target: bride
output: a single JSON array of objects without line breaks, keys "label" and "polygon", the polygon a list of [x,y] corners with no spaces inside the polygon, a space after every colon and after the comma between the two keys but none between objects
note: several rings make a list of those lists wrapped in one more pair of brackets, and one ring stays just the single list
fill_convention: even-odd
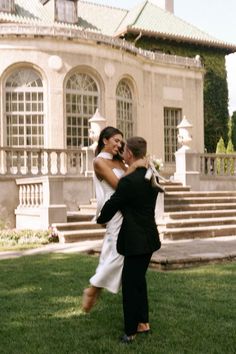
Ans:
[{"label": "bride", "polygon": [[[117,186],[119,179],[123,176],[127,169],[121,157],[121,154],[123,146],[123,134],[119,129],[109,126],[101,131],[98,142],[97,148],[95,154],[96,156],[93,163],[95,174],[94,180],[97,203],[97,215],[98,215],[102,207],[114,192]],[[121,282],[121,277],[123,265],[123,256],[119,255],[116,250],[116,243],[122,220],[122,216],[121,212],[117,212],[111,220],[107,223],[106,230],[98,265],[95,273],[90,279],[90,287],[85,289],[83,295],[83,301],[82,305],[85,312],[89,312],[95,303],[99,295],[102,288],[104,288],[113,293],[118,293]]]}]

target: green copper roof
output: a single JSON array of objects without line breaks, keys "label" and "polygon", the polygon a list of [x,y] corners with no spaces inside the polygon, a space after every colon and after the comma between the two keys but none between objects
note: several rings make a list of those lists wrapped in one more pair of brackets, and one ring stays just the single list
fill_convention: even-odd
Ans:
[{"label": "green copper roof", "polygon": [[84,1],[78,1],[78,7],[79,25],[87,29],[94,29],[99,31],[103,34],[113,36],[116,30],[128,12],[127,10],[117,8],[113,7],[96,4]]},{"label": "green copper roof", "polygon": [[163,38],[167,38],[175,40],[201,44],[211,47],[217,47],[225,49],[229,52],[236,51],[236,45],[230,44],[223,41],[219,40],[177,17],[173,14],[162,9],[148,0],[140,2],[130,11],[124,9],[103,5],[99,5],[88,1],[78,0],[78,23],[74,24],[56,23],[53,18],[53,6],[49,6],[53,0],[49,0],[44,6],[40,0],[15,0],[16,10],[15,14],[11,14],[0,12],[0,23],[12,23],[42,25],[82,29],[89,31],[96,32],[113,37],[116,37],[129,32],[140,33],[144,35]]},{"label": "green copper roof", "polygon": [[219,40],[194,26],[179,18],[170,12],[166,11],[149,1],[144,1],[138,6],[132,9],[120,25],[116,32],[117,35],[131,31],[132,32],[142,32],[143,34],[155,36],[181,40],[201,43],[206,45],[224,47],[230,46],[230,44],[223,41]]}]

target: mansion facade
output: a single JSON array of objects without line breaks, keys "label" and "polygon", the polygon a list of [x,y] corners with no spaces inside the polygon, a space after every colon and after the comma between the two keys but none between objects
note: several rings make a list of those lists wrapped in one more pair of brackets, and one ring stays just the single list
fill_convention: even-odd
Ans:
[{"label": "mansion facade", "polygon": [[[204,150],[204,128],[203,103],[204,68],[198,55],[192,58],[171,55],[139,48],[135,42],[129,42],[123,37],[124,31],[132,30],[130,23],[142,15],[147,20],[151,9],[158,15],[166,18],[166,23],[180,21],[173,14],[147,1],[143,2],[132,11],[103,6],[84,1],[54,0],[43,1],[37,0],[0,0],[0,184],[3,177],[7,193],[0,192],[0,204],[5,212],[10,215],[10,205],[17,207],[19,198],[12,183],[14,176],[6,169],[5,152],[12,148],[10,155],[10,168],[27,165],[27,151],[32,149],[30,166],[38,165],[34,149],[77,150],[90,146],[92,142],[89,138],[89,119],[93,117],[97,109],[106,120],[106,124],[116,126],[123,131],[125,138],[134,135],[140,135],[147,139],[150,154],[162,159],[167,173],[172,174],[175,170],[175,153],[177,149],[177,126],[185,115],[192,126],[192,150],[201,154]],[[198,31],[205,38],[199,39],[210,45],[211,37]],[[226,44],[216,40],[214,45],[228,48]],[[81,199],[80,191],[76,190],[77,199],[85,201],[85,196]],[[69,202],[64,201],[67,208]],[[187,23],[184,30],[188,30]]]}]

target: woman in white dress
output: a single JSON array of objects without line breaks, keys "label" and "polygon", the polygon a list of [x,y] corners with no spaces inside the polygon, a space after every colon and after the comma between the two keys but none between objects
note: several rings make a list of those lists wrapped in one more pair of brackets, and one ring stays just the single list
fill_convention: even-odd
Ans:
[{"label": "woman in white dress", "polygon": [[[97,215],[98,215],[102,207],[114,192],[117,186],[119,179],[126,172],[126,167],[121,157],[121,152],[123,145],[123,135],[121,131],[113,127],[106,127],[101,131],[97,148],[95,153],[94,166],[95,175],[94,179],[97,203]],[[83,303],[82,305],[85,312],[89,312],[96,301],[102,288],[104,288],[113,293],[118,293],[120,287],[123,264],[123,256],[119,255],[116,250],[116,243],[122,220],[122,216],[120,212],[117,212],[111,220],[106,224],[106,231],[100,256],[98,265],[94,276],[90,278],[90,287],[85,289],[83,295]]]}]

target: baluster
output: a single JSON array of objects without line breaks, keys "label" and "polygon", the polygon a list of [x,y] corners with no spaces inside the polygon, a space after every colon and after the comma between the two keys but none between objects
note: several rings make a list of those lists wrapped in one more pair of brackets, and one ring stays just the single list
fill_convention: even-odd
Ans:
[{"label": "baluster", "polygon": [[208,156],[207,158],[207,175],[210,175],[211,167],[211,160]]},{"label": "baluster", "polygon": [[9,174],[11,173],[11,153],[10,151],[6,151],[6,173]]},{"label": "baluster", "polygon": [[25,173],[31,174],[32,172],[32,151],[28,151],[26,152],[27,156],[26,162],[27,166],[27,172]]},{"label": "baluster", "polygon": [[52,173],[51,169],[52,167],[52,161],[51,154],[48,150],[47,153],[47,163],[48,171],[48,175],[51,175]]},{"label": "baluster", "polygon": [[19,206],[21,207],[23,204],[23,187],[21,184],[19,187]]},{"label": "baluster", "polygon": [[39,205],[43,205],[43,186],[41,183],[39,186]]},{"label": "baluster", "polygon": [[39,205],[39,185],[37,184],[35,184],[35,190],[34,199],[34,203],[35,207],[38,207]]},{"label": "baluster", "polygon": [[80,156],[80,152],[76,152],[75,157],[75,159],[76,163],[75,161],[76,165],[76,173],[77,175],[80,174],[81,167]]},{"label": "baluster", "polygon": [[27,185],[26,190],[26,203],[27,207],[30,207],[31,197],[31,192],[30,185]]},{"label": "baluster", "polygon": [[22,174],[21,167],[22,167],[21,164],[21,153],[22,152],[18,151],[16,153],[17,162],[16,160],[17,164],[17,169],[16,174],[19,175],[17,174],[21,175]]},{"label": "baluster", "polygon": [[26,187],[27,186],[23,185],[22,190],[22,204],[25,208],[26,206]]},{"label": "baluster", "polygon": [[81,160],[80,165],[80,172],[82,175],[85,171],[84,164],[84,155],[83,151],[81,151],[80,156],[80,162]]},{"label": "baluster", "polygon": [[57,170],[56,174],[59,175],[63,174],[62,173],[61,168],[61,156],[60,152],[57,151],[56,154],[56,158]]},{"label": "baluster", "polygon": [[30,187],[30,203],[31,207],[34,207],[35,205],[35,186],[32,184]]},{"label": "baluster", "polygon": [[37,150],[37,162],[38,170],[37,175],[41,175],[42,173],[42,153],[40,149],[38,152]]}]

